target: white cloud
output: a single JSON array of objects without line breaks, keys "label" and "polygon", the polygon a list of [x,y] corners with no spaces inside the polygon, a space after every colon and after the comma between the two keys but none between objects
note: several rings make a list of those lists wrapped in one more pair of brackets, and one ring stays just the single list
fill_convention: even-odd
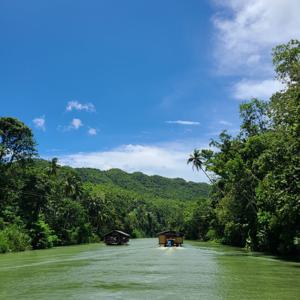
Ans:
[{"label": "white cloud", "polygon": [[46,121],[45,120],[45,116],[41,116],[41,117],[33,119],[33,122],[36,128],[40,129],[44,131],[46,130],[45,125]]},{"label": "white cloud", "polygon": [[247,80],[244,79],[236,83],[233,88],[233,97],[239,100],[248,100],[252,98],[258,98],[264,100],[268,100],[272,94],[284,88],[284,85],[279,82],[275,80],[265,80],[261,81]]},{"label": "white cloud", "polygon": [[97,129],[93,128],[89,128],[88,131],[88,135],[93,136],[97,135],[98,131],[97,133]]},{"label": "white cloud", "polygon": [[75,167],[91,167],[105,170],[113,168],[119,168],[128,172],[140,171],[149,175],[157,174],[163,176],[173,178],[179,177],[187,180],[196,181],[207,182],[207,179],[202,172],[193,172],[191,166],[186,163],[189,154],[194,148],[191,144],[187,145],[175,143],[172,144],[156,145],[126,145],[107,151],[80,153],[65,155],[59,157],[60,162],[65,165],[69,165]]},{"label": "white cloud", "polygon": [[78,102],[79,101],[71,101],[69,102],[68,103],[66,109],[68,111],[76,110],[81,111],[95,112],[95,106],[91,103],[87,103],[83,104]]},{"label": "white cloud", "polygon": [[218,64],[221,71],[225,73],[271,76],[272,72],[271,59],[271,49],[278,44],[285,43],[293,38],[300,39],[300,17],[299,19],[300,4],[299,0],[230,0],[226,1],[214,1],[220,5],[218,12],[213,18],[213,22],[217,30],[217,44],[216,55]]},{"label": "white cloud", "polygon": [[231,126],[234,125],[230,122],[225,120],[221,120],[220,119],[219,124],[227,126]]},{"label": "white cloud", "polygon": [[71,121],[71,125],[69,127],[70,129],[74,129],[76,130],[80,128],[82,125],[83,127],[83,124],[81,120],[77,118],[75,118]]},{"label": "white cloud", "polygon": [[191,121],[181,120],[177,120],[175,121],[167,121],[164,123],[171,124],[183,125],[192,126],[197,126],[201,124],[199,122]]},{"label": "white cloud", "polygon": [[83,124],[82,121],[78,118],[73,118],[69,125],[68,126],[64,125],[64,126],[61,125],[57,126],[57,130],[64,132],[67,132],[73,130],[78,130],[81,126],[82,128]]}]

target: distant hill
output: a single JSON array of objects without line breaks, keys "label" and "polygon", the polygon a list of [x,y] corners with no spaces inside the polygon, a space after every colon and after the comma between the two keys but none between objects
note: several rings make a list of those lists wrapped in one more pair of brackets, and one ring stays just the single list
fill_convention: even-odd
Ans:
[{"label": "distant hill", "polygon": [[191,200],[195,200],[208,197],[210,190],[210,185],[206,183],[202,183],[188,182],[180,178],[171,179],[155,175],[151,177],[140,172],[128,173],[119,169],[113,169],[106,171],[102,171],[98,169],[90,168],[75,168],[80,177],[85,182],[90,182],[96,184],[112,184],[127,190],[141,194],[145,194],[157,197],[168,199]]}]

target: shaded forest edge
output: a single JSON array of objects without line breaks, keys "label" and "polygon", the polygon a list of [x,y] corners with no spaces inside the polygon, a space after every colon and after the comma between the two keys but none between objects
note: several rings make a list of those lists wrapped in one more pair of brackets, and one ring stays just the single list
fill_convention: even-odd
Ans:
[{"label": "shaded forest edge", "polygon": [[217,140],[210,141],[215,150],[207,149],[195,150],[190,160],[197,169],[206,171],[213,183],[211,192],[209,185],[186,182],[181,179],[168,179],[158,176],[147,176],[141,173],[129,174],[120,170],[101,171],[94,169],[76,169],[60,166],[55,158],[48,162],[37,159],[36,144],[31,130],[23,123],[15,118],[5,117],[0,118],[0,252],[20,251],[28,249],[41,249],[56,246],[95,242],[101,240],[104,234],[115,228],[128,232],[133,237],[150,237],[163,230],[168,229],[183,231],[187,239],[218,240],[225,244],[286,255],[299,255],[300,233],[300,42],[293,40],[286,44],[280,45],[273,50],[273,61],[278,79],[285,83],[285,88],[273,95],[269,101],[251,100],[240,105],[241,128],[238,134],[233,137],[223,130]]}]

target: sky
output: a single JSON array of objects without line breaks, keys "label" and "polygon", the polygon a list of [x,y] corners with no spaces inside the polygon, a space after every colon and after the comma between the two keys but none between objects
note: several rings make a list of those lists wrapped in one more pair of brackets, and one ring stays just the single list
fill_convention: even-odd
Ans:
[{"label": "sky", "polygon": [[153,1],[137,0],[43,0],[0,0],[0,116],[12,116],[21,120],[33,130],[40,156],[47,159],[58,157],[60,163],[78,167],[93,167],[101,169],[120,168],[128,172],[141,171],[149,175],[156,174],[172,178],[179,177],[196,182],[207,181],[204,174],[195,172],[186,163],[187,158],[194,148],[207,148],[211,139],[216,138],[223,129],[235,136],[239,128],[239,104],[254,97],[266,100],[276,91],[284,88],[275,80],[271,58],[272,48],[293,38],[300,39],[300,0],[201,0],[182,1],[178,0]]}]

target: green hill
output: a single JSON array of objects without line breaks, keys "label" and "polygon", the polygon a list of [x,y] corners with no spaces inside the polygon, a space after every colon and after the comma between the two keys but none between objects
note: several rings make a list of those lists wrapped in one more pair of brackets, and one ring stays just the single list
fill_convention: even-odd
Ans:
[{"label": "green hill", "polygon": [[210,185],[206,183],[202,183],[188,182],[180,178],[171,179],[155,175],[151,177],[140,172],[136,172],[131,174],[118,169],[113,169],[106,171],[102,171],[98,169],[90,168],[77,168],[76,170],[80,177],[85,182],[90,182],[96,184],[109,183],[130,191],[132,191],[141,194],[148,194],[153,196],[167,199],[196,200],[200,198],[207,198],[210,191]]}]

